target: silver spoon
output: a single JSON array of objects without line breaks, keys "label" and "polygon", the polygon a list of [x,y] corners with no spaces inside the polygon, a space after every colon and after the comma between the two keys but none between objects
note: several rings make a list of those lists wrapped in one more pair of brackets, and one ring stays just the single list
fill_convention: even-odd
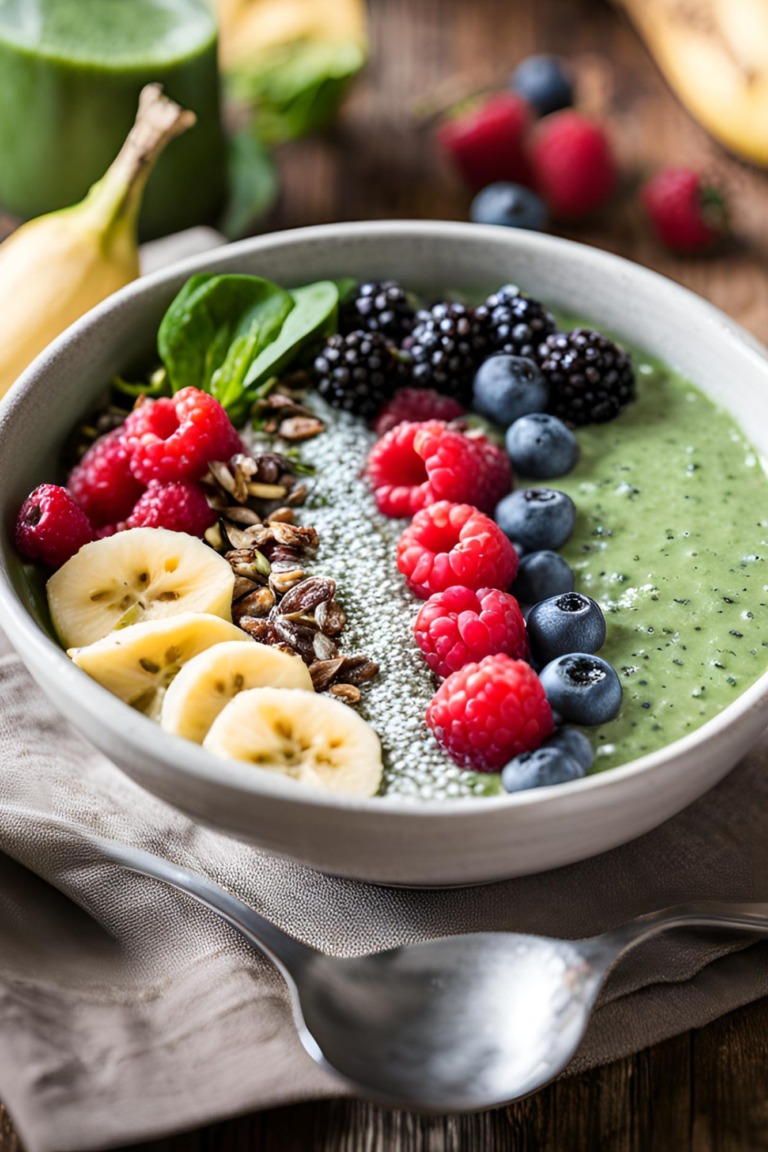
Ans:
[{"label": "silver spoon", "polygon": [[94,842],[107,858],[133,871],[163,882],[205,904],[274,962],[290,989],[295,1020],[304,1048],[319,1065],[341,1077],[361,1095],[398,1107],[442,1113],[492,1109],[540,1089],[564,1069],[579,1046],[605,974],[619,957],[642,940],[670,927],[707,926],[768,935],[768,904],[738,905],[711,903],[677,906],[646,915],[600,936],[574,942],[509,932],[472,934],[436,939],[353,959],[330,957],[292,938],[235,897],[203,877],[139,849],[109,841]]}]

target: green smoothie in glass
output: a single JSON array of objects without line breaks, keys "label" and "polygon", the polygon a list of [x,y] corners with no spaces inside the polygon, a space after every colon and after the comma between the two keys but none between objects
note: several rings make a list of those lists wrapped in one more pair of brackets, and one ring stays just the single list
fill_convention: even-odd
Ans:
[{"label": "green smoothie in glass", "polygon": [[192,131],[172,142],[159,162],[145,196],[140,229],[147,238],[212,220],[220,208],[226,192],[225,149],[220,110],[216,20],[205,0],[0,0],[0,205],[13,214],[28,218],[78,202],[114,159],[134,120],[140,89],[149,82],[159,81],[174,100],[195,112],[199,121]]}]

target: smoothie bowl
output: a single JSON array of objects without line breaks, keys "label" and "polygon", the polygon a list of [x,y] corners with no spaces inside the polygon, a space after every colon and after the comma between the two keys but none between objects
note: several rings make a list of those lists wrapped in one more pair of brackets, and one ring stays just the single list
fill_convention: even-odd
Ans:
[{"label": "smoothie bowl", "polygon": [[[671,815],[723,777],[767,723],[768,483],[759,458],[768,437],[768,361],[754,341],[710,306],[652,273],[576,244],[475,226],[395,223],[325,227],[250,241],[146,279],[89,314],[31,367],[0,413],[3,536],[0,599],[3,623],[37,679],[77,726],[140,784],[210,825],[331,872],[392,883],[468,883],[557,866],[629,840]],[[64,481],[81,508],[54,489],[32,499],[13,538],[22,502],[36,486]]]}]

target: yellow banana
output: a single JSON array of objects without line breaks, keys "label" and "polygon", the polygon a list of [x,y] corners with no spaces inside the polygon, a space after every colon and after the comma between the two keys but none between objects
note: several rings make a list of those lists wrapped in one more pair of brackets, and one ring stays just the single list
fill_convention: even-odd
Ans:
[{"label": "yellow banana", "polygon": [[768,0],[651,0],[616,0],[626,11],[648,46],[662,72],[682,102],[707,130],[729,149],[759,165],[768,166]]},{"label": "yellow banana", "polygon": [[95,305],[139,275],[136,223],[144,186],[155,160],[169,140],[193,125],[196,117],[164,96],[159,85],[149,85],[142,90],[136,121],[119,154],[103,178],[94,185],[81,203],[25,223],[0,246],[0,398],[9,390],[26,366],[61,332]]},{"label": "yellow banana", "polygon": [[364,0],[219,0],[220,44],[222,63],[226,69],[249,64],[262,53],[299,42],[348,42],[365,48],[367,41],[367,26]]}]

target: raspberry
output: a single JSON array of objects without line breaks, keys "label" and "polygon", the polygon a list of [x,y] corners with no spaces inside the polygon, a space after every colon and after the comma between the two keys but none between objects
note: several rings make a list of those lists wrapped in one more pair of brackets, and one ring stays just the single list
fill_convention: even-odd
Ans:
[{"label": "raspberry", "polygon": [[144,485],[131,473],[131,458],[123,439],[123,429],[119,428],[97,440],[70,473],[67,484],[68,488],[93,525],[98,528],[123,519],[128,516],[144,490]]},{"label": "raspberry", "polygon": [[601,206],[613,192],[617,182],[617,167],[609,141],[602,127],[574,110],[566,110],[547,117],[539,123],[532,137],[532,155],[539,188],[554,214],[566,219],[579,219]]},{"label": "raspberry", "polygon": [[441,501],[417,513],[411,525],[403,533],[398,544],[398,568],[405,577],[412,592],[422,600],[455,585],[462,585],[473,589],[497,587],[506,590],[517,573],[518,559],[512,544],[491,519],[470,505]]},{"label": "raspberry", "polygon": [[469,437],[475,446],[482,463],[482,480],[478,486],[480,490],[480,498],[474,498],[469,501],[483,511],[492,511],[498,502],[513,489],[513,473],[510,459],[507,452],[491,442],[483,435],[470,432]]},{"label": "raspberry", "polygon": [[517,94],[509,92],[498,92],[482,102],[454,115],[442,124],[437,133],[438,142],[467,183],[478,189],[499,181],[507,181],[533,186],[533,174],[527,148],[527,136],[532,120],[531,109],[527,102]]},{"label": "raspberry", "polygon": [[94,531],[85,514],[68,491],[60,486],[45,484],[38,487],[23,503],[16,522],[15,535],[16,546],[21,555],[30,560],[40,560],[54,568],[58,568],[79,551],[81,547],[95,539]]},{"label": "raspberry", "polygon": [[511,594],[494,589],[483,589],[477,592],[462,586],[455,586],[431,597],[420,609],[414,627],[415,638],[431,670],[444,679],[471,662],[478,662],[487,656],[501,653],[517,659],[526,659],[528,652],[526,628],[518,602]]},{"label": "raspberry", "polygon": [[369,457],[368,470],[379,510],[386,515],[397,517],[412,516],[418,511],[440,500],[471,503],[482,510],[491,511],[512,486],[512,472],[508,457],[479,434],[468,435],[438,420],[422,423],[401,423],[385,435],[374,447]]},{"label": "raspberry", "polygon": [[498,771],[515,756],[537,749],[553,731],[552,712],[538,677],[527,663],[499,654],[485,657],[481,662],[468,664],[448,677],[441,686],[427,709],[426,721],[438,743],[459,765],[481,771]]},{"label": "raspberry", "polygon": [[726,209],[722,195],[716,190],[703,184],[698,174],[686,169],[667,169],[660,172],[643,186],[640,197],[662,243],[674,252],[693,253],[707,250],[713,246],[726,229]]},{"label": "raspberry", "polygon": [[417,453],[414,446],[417,433],[427,425],[412,423],[399,423],[375,444],[369,456],[367,470],[379,511],[390,517],[412,517],[418,511],[434,501],[424,461]]},{"label": "raspberry", "polygon": [[234,454],[242,451],[242,444],[224,409],[215,398],[193,387],[180,390],[173,398],[162,398],[144,403],[130,414],[126,420],[124,438],[130,456],[133,475],[146,484],[155,479],[162,482],[200,479],[211,461],[227,461]]},{"label": "raspberry", "polygon": [[199,537],[203,536],[206,531],[217,520],[217,514],[209,505],[202,487],[194,482],[172,482],[164,485],[154,480],[139,500],[125,524],[126,528],[146,527],[167,529]]},{"label": "raspberry", "polygon": [[375,432],[380,437],[402,422],[422,422],[430,420],[438,420],[449,422],[465,414],[465,409],[453,398],[439,393],[433,389],[404,388],[397,391],[381,410],[374,425]]}]

